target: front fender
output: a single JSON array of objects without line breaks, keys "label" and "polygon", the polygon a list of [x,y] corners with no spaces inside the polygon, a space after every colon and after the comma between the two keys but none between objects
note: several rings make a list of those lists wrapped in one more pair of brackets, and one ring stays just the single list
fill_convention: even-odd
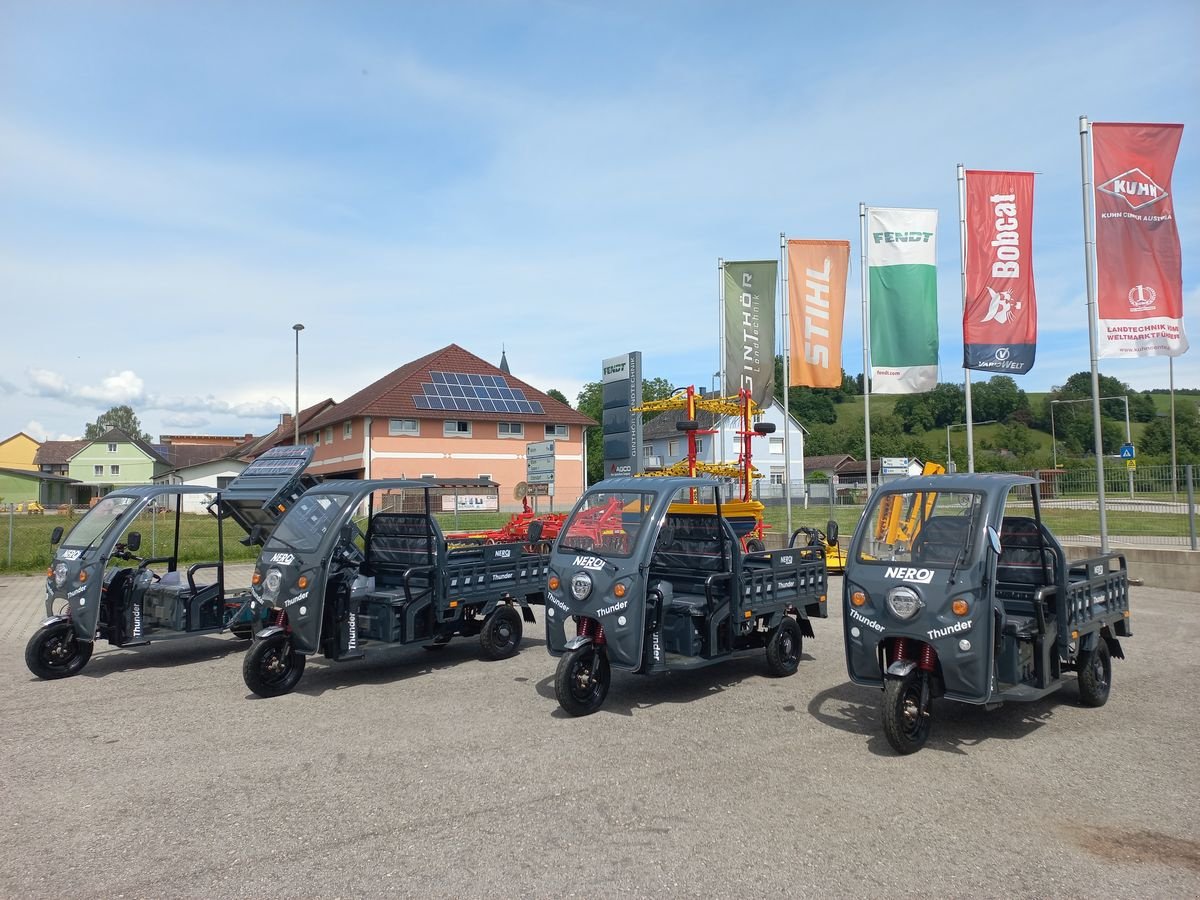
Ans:
[{"label": "front fender", "polygon": [[39,628],[44,628],[58,623],[70,621],[70,617],[65,615],[50,615],[42,620],[40,623]]},{"label": "front fender", "polygon": [[589,636],[577,635],[567,641],[564,646],[565,652],[570,652],[593,642],[593,639]]},{"label": "front fender", "polygon": [[272,625],[261,630],[254,635],[255,640],[265,640],[276,634],[286,633],[286,629],[282,626],[278,625]]},{"label": "front fender", "polygon": [[917,665],[916,661],[912,660],[896,660],[886,669],[886,676],[893,677],[902,678],[907,675],[915,669]]}]

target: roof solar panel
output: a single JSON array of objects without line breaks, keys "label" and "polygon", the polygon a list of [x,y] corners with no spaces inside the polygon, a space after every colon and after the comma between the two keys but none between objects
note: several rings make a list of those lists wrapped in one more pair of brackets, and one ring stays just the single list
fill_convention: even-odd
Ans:
[{"label": "roof solar panel", "polygon": [[542,404],[528,400],[522,390],[510,386],[503,376],[447,372],[429,372],[430,382],[420,384],[423,393],[412,396],[416,409],[537,414],[544,414]]}]

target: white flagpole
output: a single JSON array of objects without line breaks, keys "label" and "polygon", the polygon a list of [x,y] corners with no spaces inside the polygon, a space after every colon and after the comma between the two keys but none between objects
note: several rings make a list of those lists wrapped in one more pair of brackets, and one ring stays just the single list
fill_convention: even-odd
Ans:
[{"label": "white flagpole", "polygon": [[872,489],[870,420],[869,337],[869,280],[867,260],[867,206],[860,201],[860,227],[862,314],[863,368],[864,421],[866,468],[866,486],[868,500]]},{"label": "white flagpole", "polygon": [[1095,277],[1096,260],[1093,185],[1093,151],[1091,139],[1091,126],[1086,116],[1080,116],[1079,121],[1081,145],[1081,156],[1084,229],[1085,241],[1085,278],[1087,298],[1092,390],[1092,402],[1094,433],[1094,451],[1096,462],[1098,502],[1101,554],[1109,553],[1105,496],[1105,483],[1098,371],[1097,307]]},{"label": "white flagpole", "polygon": [[1169,365],[1170,418],[1171,448],[1171,463],[1172,497],[1176,495],[1176,474],[1177,470],[1176,443],[1175,400],[1173,357],[1168,357]]},{"label": "white flagpole", "polygon": [[782,289],[780,297],[782,308],[783,366],[784,442],[784,495],[786,511],[786,533],[790,537],[792,530],[790,449],[790,410],[789,395],[790,373],[790,348],[788,276],[785,232],[780,232],[780,268]]},{"label": "white flagpole", "polygon": [[[960,231],[960,250],[963,319],[967,307],[967,279],[966,275],[967,235],[966,221],[965,168],[960,162],[957,167],[959,199]],[[975,472],[973,445],[973,416],[970,369],[965,366],[965,346],[966,336],[964,328],[963,336],[964,344],[964,364],[965,414],[968,470],[969,474]]]},{"label": "white flagpole", "polygon": [[[724,275],[724,258],[718,258],[718,309],[719,331],[719,383],[720,396],[727,396],[726,373],[725,333],[726,329],[725,314]],[[724,429],[724,416],[717,416],[717,437],[719,448],[714,448],[713,459],[714,463],[721,462],[725,460]]]}]

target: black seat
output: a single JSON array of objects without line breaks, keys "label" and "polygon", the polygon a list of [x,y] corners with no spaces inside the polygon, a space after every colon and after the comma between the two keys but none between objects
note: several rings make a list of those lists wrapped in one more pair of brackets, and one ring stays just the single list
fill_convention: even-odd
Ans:
[{"label": "black seat", "polygon": [[1053,550],[1044,546],[1037,521],[1028,517],[1005,517],[1002,522],[1000,537],[1001,551],[997,562],[996,577],[997,582],[1035,587],[1049,584],[1053,579],[1054,563]]},{"label": "black seat", "polygon": [[936,516],[927,520],[922,526],[912,544],[911,555],[913,563],[934,564],[953,564],[959,557],[963,550],[970,523],[968,518],[957,516]]}]

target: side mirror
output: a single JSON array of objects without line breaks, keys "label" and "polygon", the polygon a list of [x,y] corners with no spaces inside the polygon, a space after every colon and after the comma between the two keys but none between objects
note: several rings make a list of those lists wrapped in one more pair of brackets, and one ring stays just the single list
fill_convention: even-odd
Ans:
[{"label": "side mirror", "polygon": [[60,541],[63,535],[64,531],[62,526],[56,526],[52,531],[50,538],[51,545],[57,545]]},{"label": "side mirror", "polygon": [[698,421],[694,419],[689,420],[681,420],[677,421],[675,426],[678,431],[684,432],[695,431],[699,429]]},{"label": "side mirror", "polygon": [[989,525],[986,530],[987,538],[993,552],[999,555],[1002,551],[1002,546],[999,535],[994,527]]},{"label": "side mirror", "polygon": [[527,534],[529,544],[537,545],[540,542],[543,530],[543,522],[535,519],[529,523]]},{"label": "side mirror", "polygon": [[136,552],[139,550],[141,541],[141,536],[140,532],[130,532],[126,537],[125,545],[127,550],[130,552]]},{"label": "side mirror", "polygon": [[352,545],[357,535],[358,530],[356,526],[353,522],[349,522],[342,527],[340,535],[340,541],[347,545]]},{"label": "side mirror", "polygon": [[775,423],[769,422],[757,422],[753,427],[754,432],[759,435],[765,435],[774,433],[776,431],[776,427]]},{"label": "side mirror", "polygon": [[838,541],[839,531],[839,527],[837,521],[832,519],[827,522],[826,533],[826,541],[829,546],[836,546]]}]

